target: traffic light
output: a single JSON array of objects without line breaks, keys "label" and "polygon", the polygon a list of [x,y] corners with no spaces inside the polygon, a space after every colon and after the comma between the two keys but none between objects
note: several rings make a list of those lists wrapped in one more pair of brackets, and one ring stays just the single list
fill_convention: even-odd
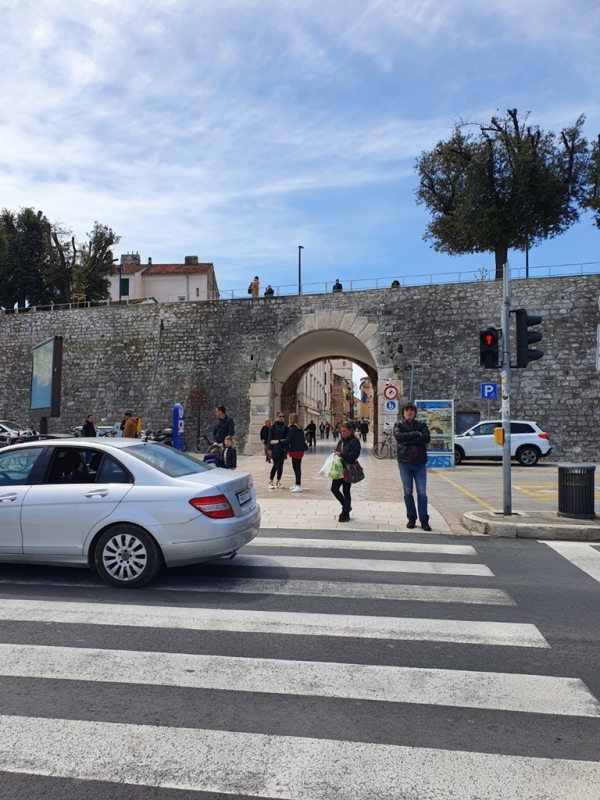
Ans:
[{"label": "traffic light", "polygon": [[527,309],[515,309],[516,321],[516,368],[526,368],[530,361],[538,360],[542,358],[544,354],[543,351],[535,349],[529,349],[530,344],[541,341],[543,337],[543,333],[539,331],[529,331],[530,326],[539,325],[542,321],[542,316],[538,315],[528,314]]},{"label": "traffic light", "polygon": [[500,331],[491,326],[480,332],[480,365],[488,369],[497,368],[500,364]]}]

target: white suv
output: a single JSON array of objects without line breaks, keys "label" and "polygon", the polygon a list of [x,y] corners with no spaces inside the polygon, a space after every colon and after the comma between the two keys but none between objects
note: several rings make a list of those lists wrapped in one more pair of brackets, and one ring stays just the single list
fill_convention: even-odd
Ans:
[{"label": "white suv", "polygon": [[[498,420],[492,421],[488,420],[477,424],[463,433],[454,437],[454,443],[455,465],[459,465],[464,459],[502,459],[502,446],[495,443],[493,434],[495,428],[502,426],[502,422]],[[511,457],[516,459],[522,466],[535,466],[541,457],[548,456],[551,452],[548,434],[543,431],[535,422],[527,421],[511,421]]]}]

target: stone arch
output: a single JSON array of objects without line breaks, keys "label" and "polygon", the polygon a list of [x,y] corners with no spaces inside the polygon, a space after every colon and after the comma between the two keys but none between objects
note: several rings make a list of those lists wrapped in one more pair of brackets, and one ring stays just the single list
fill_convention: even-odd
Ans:
[{"label": "stone arch", "polygon": [[[383,385],[396,380],[391,363],[381,347],[382,339],[378,324],[370,321],[359,313],[333,308],[320,310],[304,315],[294,324],[280,332],[277,342],[279,351],[265,369],[265,380],[254,382],[250,388],[251,416],[249,430],[250,434],[246,452],[251,453],[260,451],[258,436],[265,417],[273,418],[273,414],[280,408],[287,410],[295,406],[294,397],[300,377],[313,363],[330,358],[344,358],[361,366],[369,376],[379,398]],[[377,402],[374,406],[374,417],[378,415]]]}]

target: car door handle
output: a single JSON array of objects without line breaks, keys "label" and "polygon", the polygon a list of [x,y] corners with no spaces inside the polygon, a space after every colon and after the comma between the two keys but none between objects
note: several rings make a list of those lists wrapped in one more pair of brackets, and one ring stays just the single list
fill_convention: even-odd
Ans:
[{"label": "car door handle", "polygon": [[96,490],[93,490],[84,494],[86,498],[93,498],[104,497],[108,495],[108,489],[100,489]]},{"label": "car door handle", "polygon": [[0,502],[4,502],[13,501],[17,499],[19,494],[13,493],[11,494],[0,495]]}]

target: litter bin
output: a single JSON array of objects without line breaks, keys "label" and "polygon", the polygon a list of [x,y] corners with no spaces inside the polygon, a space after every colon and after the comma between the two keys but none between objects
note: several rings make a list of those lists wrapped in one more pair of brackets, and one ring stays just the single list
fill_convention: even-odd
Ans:
[{"label": "litter bin", "polygon": [[558,516],[583,519],[595,519],[595,485],[594,480],[595,464],[558,463]]}]

